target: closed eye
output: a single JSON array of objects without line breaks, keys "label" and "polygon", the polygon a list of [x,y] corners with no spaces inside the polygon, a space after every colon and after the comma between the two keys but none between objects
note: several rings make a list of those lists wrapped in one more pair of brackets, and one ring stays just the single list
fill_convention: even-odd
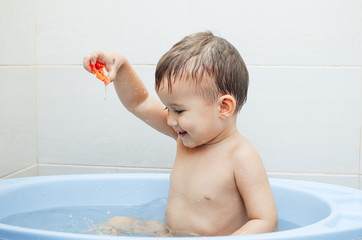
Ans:
[{"label": "closed eye", "polygon": [[[178,114],[181,114],[186,110],[182,110],[172,109],[172,111]],[[169,111],[169,109],[170,108],[166,107],[163,109]]]},{"label": "closed eye", "polygon": [[179,114],[183,113],[185,111],[183,110],[175,110],[176,113]]}]

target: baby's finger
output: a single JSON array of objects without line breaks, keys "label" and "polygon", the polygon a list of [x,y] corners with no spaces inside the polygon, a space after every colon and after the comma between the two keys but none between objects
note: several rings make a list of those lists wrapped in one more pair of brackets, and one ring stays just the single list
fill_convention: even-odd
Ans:
[{"label": "baby's finger", "polygon": [[102,63],[104,63],[102,59],[104,58],[104,56],[101,50],[94,50],[90,55],[90,64],[91,62],[94,66],[95,65],[97,61],[98,61]]},{"label": "baby's finger", "polygon": [[89,65],[90,61],[90,55],[86,55],[83,60],[83,66],[87,71],[92,72],[92,71]]}]

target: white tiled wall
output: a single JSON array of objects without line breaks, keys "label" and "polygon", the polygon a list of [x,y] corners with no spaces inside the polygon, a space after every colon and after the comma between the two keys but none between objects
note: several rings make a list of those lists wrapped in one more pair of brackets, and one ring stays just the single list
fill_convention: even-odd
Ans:
[{"label": "white tiled wall", "polygon": [[0,177],[12,177],[40,175],[107,172],[152,171],[170,172],[175,151],[175,142],[148,127],[126,111],[118,100],[112,84],[106,90],[101,82],[84,70],[81,65],[84,55],[97,48],[118,50],[126,55],[153,95],[154,67],[161,55],[184,36],[197,31],[210,30],[232,42],[239,50],[248,66],[250,74],[250,87],[248,101],[240,114],[238,126],[257,148],[262,156],[270,176],[319,181],[361,188],[361,165],[360,154],[361,142],[362,44],[362,2],[358,0],[274,0],[96,0],[0,0]]},{"label": "white tiled wall", "polygon": [[343,66],[361,66],[362,60],[362,46],[361,42],[362,34],[361,28],[362,14],[362,4],[360,0],[293,0],[275,0],[271,1],[265,0],[196,0],[191,2],[191,31],[210,29],[220,34],[231,41],[239,50],[248,64],[259,65],[284,65]]},{"label": "white tiled wall", "polygon": [[36,72],[34,67],[5,67],[1,66],[0,69],[0,175],[6,175],[37,162],[37,149],[36,106]]}]

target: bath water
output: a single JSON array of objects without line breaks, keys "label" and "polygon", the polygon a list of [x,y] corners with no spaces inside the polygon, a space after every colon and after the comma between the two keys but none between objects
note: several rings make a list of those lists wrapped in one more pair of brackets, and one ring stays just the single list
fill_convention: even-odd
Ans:
[{"label": "bath water", "polygon": [[43,230],[63,232],[74,233],[94,233],[98,225],[108,221],[111,217],[118,216],[132,217],[144,221],[152,220],[156,221],[165,222],[165,211],[167,199],[158,199],[151,202],[140,205],[103,206],[83,206],[65,207],[37,210],[38,211],[26,212],[12,215],[0,220],[0,223],[22,227]]},{"label": "bath water", "polygon": [[[26,212],[12,215],[0,220],[0,223],[5,224],[22,227],[35,229],[70,233],[93,234],[108,234],[106,233],[100,233],[102,224],[108,221],[111,217],[120,216],[136,218],[143,222],[151,220],[158,221],[165,223],[165,211],[167,200],[168,199],[162,198],[140,205],[103,206],[80,206],[64,207],[36,210],[38,211]],[[293,223],[279,219],[279,231],[287,230],[300,227]],[[128,233],[132,236],[140,236],[140,233]]]}]

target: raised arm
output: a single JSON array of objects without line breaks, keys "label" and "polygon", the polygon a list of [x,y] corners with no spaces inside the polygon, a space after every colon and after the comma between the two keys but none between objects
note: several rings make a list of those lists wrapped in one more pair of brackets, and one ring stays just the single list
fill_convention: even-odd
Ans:
[{"label": "raised arm", "polygon": [[160,102],[149,94],[146,88],[126,58],[120,53],[114,51],[96,50],[90,54],[84,57],[83,66],[87,71],[91,72],[90,63],[94,65],[97,61],[104,64],[109,74],[108,76],[109,80],[113,82],[117,93],[120,100],[125,107],[129,111],[152,127],[161,132],[176,139],[176,133],[167,124],[167,111],[164,111],[165,106]]}]

